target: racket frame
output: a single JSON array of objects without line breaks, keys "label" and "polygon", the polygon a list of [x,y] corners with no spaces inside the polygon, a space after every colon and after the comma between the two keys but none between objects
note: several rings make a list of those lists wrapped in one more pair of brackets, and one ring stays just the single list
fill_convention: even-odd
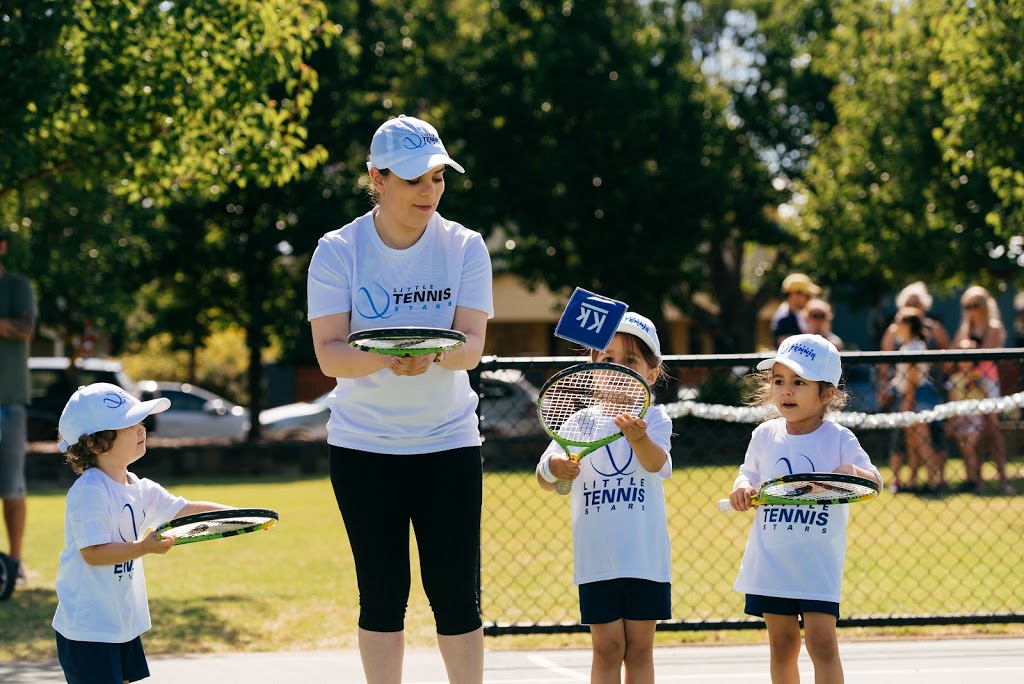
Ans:
[{"label": "racket frame", "polygon": [[[562,447],[568,457],[577,462],[599,448],[615,441],[623,436],[620,430],[597,440],[577,440],[563,438],[547,425],[544,419],[543,407],[546,394],[552,387],[566,377],[578,373],[600,371],[612,371],[624,374],[638,381],[646,393],[644,405],[636,417],[641,418],[647,413],[651,402],[651,390],[645,379],[633,369],[622,365],[604,362],[587,362],[571,366],[560,371],[545,382],[539,394],[537,409],[538,419],[542,427],[551,438]],[[557,480],[556,491],[564,496],[571,491],[572,480]],[[568,447],[584,447],[582,451],[575,453]]]},{"label": "racket frame", "polygon": [[[765,481],[751,499],[751,506],[754,507],[767,504],[772,505],[838,505],[866,501],[876,497],[880,492],[880,486],[872,479],[837,473],[795,473],[781,476]],[[781,484],[790,484],[798,482],[827,483],[837,483],[862,487],[868,490],[862,494],[846,496],[835,496],[823,499],[778,496],[766,493],[768,489]],[[721,499],[718,503],[719,510],[726,513],[735,512],[728,499]]]},{"label": "racket frame", "polygon": [[265,522],[249,527],[192,537],[179,537],[175,539],[174,545],[179,545],[235,536],[265,529],[276,525],[279,519],[278,513],[272,509],[254,508],[248,508],[242,509],[233,508],[202,512],[173,519],[155,528],[155,534],[158,539],[163,538],[163,533],[178,527],[216,520],[251,517],[268,518]]},{"label": "racket frame", "polygon": [[[459,348],[466,343],[466,335],[460,331],[450,329],[406,326],[402,327],[376,328],[366,329],[351,333],[347,339],[349,345],[361,351],[394,356],[409,357],[433,354],[437,354]],[[414,340],[417,339],[435,339],[448,341],[447,343],[427,347],[410,349],[392,348],[370,345],[365,342],[373,340]]]}]

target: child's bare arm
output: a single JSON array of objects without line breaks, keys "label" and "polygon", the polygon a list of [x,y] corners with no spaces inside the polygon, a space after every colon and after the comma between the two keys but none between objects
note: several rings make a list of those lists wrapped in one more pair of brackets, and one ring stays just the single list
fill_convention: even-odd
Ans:
[{"label": "child's bare arm", "polygon": [[834,473],[845,474],[860,477],[874,481],[881,487],[882,483],[878,477],[873,472],[852,464],[843,464],[835,469]]},{"label": "child's bare arm", "polygon": [[206,501],[189,501],[174,517],[175,519],[189,515],[216,510],[224,510],[234,508],[219,503]]},{"label": "child's bare arm", "polygon": [[114,565],[132,560],[151,553],[165,554],[174,544],[174,538],[157,539],[154,530],[149,530],[143,538],[133,542],[112,542],[85,547],[81,549],[81,553],[87,564],[95,566]]}]

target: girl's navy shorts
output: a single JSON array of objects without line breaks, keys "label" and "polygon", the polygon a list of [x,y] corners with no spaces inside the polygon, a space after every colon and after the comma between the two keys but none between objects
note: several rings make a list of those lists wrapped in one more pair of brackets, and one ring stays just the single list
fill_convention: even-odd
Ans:
[{"label": "girl's navy shorts", "polygon": [[621,578],[582,584],[578,586],[579,592],[582,624],[606,624],[620,619],[635,620],[663,620],[671,618],[671,584],[633,578]]},{"label": "girl's navy shorts", "polygon": [[805,599],[796,599],[747,594],[745,601],[745,613],[754,616],[763,617],[765,613],[796,616],[811,612],[829,614],[835,616],[838,620],[840,616],[839,603]]},{"label": "girl's navy shorts", "polygon": [[121,684],[125,681],[133,682],[149,677],[150,673],[140,636],[126,643],[106,643],[69,640],[56,632],[57,655],[68,684]]}]

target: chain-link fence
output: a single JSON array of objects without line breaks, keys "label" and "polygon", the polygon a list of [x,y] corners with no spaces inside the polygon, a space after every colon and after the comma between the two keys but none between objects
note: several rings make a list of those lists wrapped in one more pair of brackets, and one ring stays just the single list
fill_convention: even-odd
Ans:
[{"label": "chain-link fence", "polygon": [[[1024,622],[1024,586],[1019,573],[1024,561],[1024,487],[1021,452],[1024,349],[947,352],[843,354],[844,381],[851,403],[835,419],[854,430],[888,485],[881,496],[851,510],[840,625],[879,625]],[[547,376],[582,359],[560,358],[486,358],[474,379],[480,386],[485,482],[481,561],[482,606],[487,634],[580,631],[577,592],[572,585],[572,542],[569,500],[538,488],[533,468],[549,440],[536,420],[536,392]],[[717,512],[716,501],[728,495],[760,413],[745,405],[751,370],[763,355],[674,356],[664,359],[672,380],[657,396],[674,420],[673,475],[665,484],[673,562],[672,619],[658,627],[671,630],[743,629],[764,626],[743,614],[743,597],[732,589],[752,519],[749,514],[725,515]],[[900,466],[898,481],[891,469]]]}]

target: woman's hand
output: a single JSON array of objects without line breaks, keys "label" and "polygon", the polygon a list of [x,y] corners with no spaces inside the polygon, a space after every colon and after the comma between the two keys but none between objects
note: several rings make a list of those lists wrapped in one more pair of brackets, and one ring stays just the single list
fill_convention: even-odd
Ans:
[{"label": "woman's hand", "polygon": [[395,376],[417,376],[426,373],[434,362],[434,355],[427,354],[425,355],[406,357],[391,357],[387,367]]}]

